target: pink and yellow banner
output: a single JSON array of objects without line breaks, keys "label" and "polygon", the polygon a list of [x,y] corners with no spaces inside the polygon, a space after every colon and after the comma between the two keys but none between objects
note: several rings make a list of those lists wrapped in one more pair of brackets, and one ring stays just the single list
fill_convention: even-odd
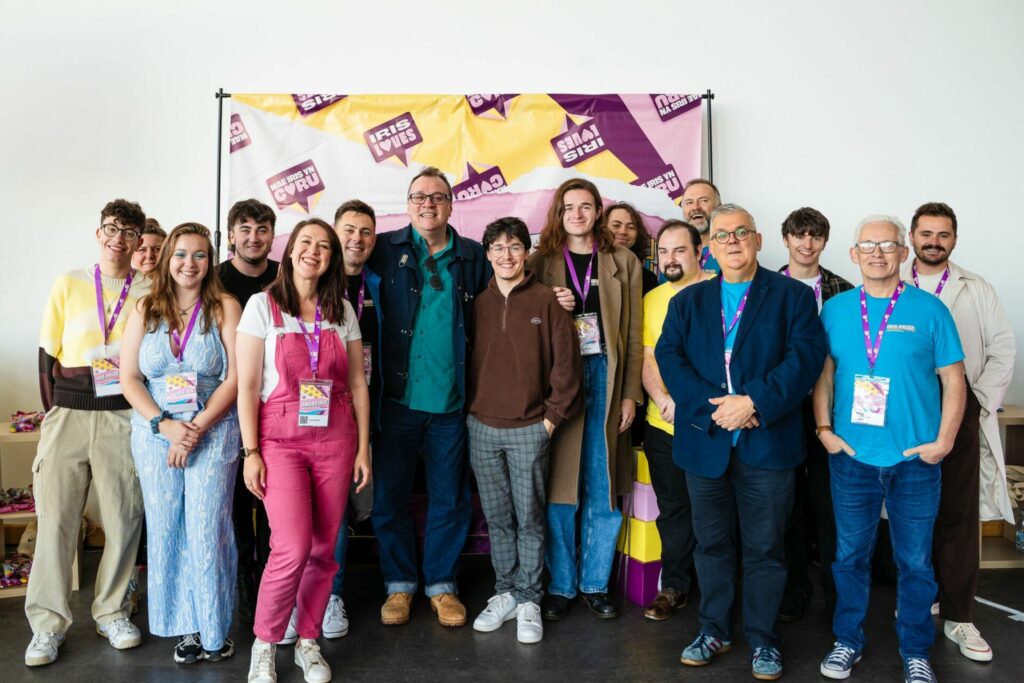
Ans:
[{"label": "pink and yellow banner", "polygon": [[679,200],[684,182],[700,174],[702,130],[700,95],[672,94],[595,95],[529,94],[411,95],[233,94],[229,132],[229,201],[256,197],[278,211],[278,237],[285,237],[297,221],[316,215],[331,223],[335,209],[347,199],[358,198],[370,203],[377,211],[379,232],[407,225],[405,196],[410,179],[422,166],[436,166],[445,172],[454,188],[452,223],[465,237],[479,239],[486,224],[501,216],[521,217],[535,234],[540,231],[555,188],[570,177],[584,177],[596,183],[606,202],[628,201],[646,217],[652,233],[665,219],[680,217]]}]

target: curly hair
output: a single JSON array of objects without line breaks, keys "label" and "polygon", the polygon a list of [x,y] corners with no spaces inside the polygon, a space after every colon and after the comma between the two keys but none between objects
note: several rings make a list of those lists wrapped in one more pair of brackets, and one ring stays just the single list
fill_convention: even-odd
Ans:
[{"label": "curly hair", "polygon": [[101,225],[105,218],[113,218],[121,223],[121,226],[125,228],[137,228],[141,233],[146,221],[146,216],[140,205],[135,202],[130,202],[124,199],[115,199],[105,205],[101,211]]},{"label": "curly hair", "polygon": [[606,223],[613,210],[620,209],[625,211],[630,215],[630,220],[636,228],[637,232],[637,238],[630,250],[637,256],[642,264],[653,256],[651,248],[652,240],[651,236],[641,215],[632,204],[624,202],[619,202],[608,207],[604,213]]},{"label": "curly hair", "polygon": [[602,199],[596,185],[590,181],[580,178],[573,178],[562,183],[556,191],[548,211],[545,224],[540,234],[537,251],[545,255],[559,253],[568,240],[563,223],[565,194],[573,190],[581,190],[590,193],[593,198],[597,215],[593,228],[594,238],[600,251],[610,253],[615,250],[614,239],[605,224]]},{"label": "curly hair", "polygon": [[326,232],[330,247],[330,256],[327,269],[317,282],[317,295],[324,319],[339,326],[344,320],[344,293],[346,289],[346,280],[342,258],[342,249],[339,237],[328,223],[316,217],[298,222],[291,232],[283,253],[277,275],[266,291],[284,312],[294,316],[301,316],[301,305],[298,292],[293,281],[294,268],[291,257],[298,237],[303,228],[310,226],[320,227]]},{"label": "curly hair", "polygon": [[170,273],[170,263],[178,238],[189,235],[197,235],[205,239],[208,267],[200,286],[200,298],[203,310],[201,330],[204,334],[209,333],[213,321],[223,322],[223,309],[221,301],[225,291],[219,280],[218,270],[213,263],[213,247],[209,230],[199,223],[189,222],[177,226],[173,229],[160,253],[159,263],[156,268],[150,275],[152,281],[150,292],[143,300],[143,320],[147,332],[155,332],[159,327],[161,322],[166,322],[170,331],[183,331],[184,323],[181,319],[175,295],[175,283]]}]

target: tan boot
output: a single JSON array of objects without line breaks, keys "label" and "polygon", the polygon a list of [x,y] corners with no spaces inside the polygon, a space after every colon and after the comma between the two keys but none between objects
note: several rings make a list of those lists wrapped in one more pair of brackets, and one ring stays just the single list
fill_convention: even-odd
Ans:
[{"label": "tan boot", "polygon": [[447,627],[460,627],[465,625],[466,621],[466,609],[457,596],[451,593],[441,593],[430,598],[433,611],[437,613],[440,624]]},{"label": "tan boot", "polygon": [[381,623],[384,625],[400,625],[405,624],[409,621],[411,605],[413,598],[413,594],[405,592],[397,592],[389,595],[381,610]]}]

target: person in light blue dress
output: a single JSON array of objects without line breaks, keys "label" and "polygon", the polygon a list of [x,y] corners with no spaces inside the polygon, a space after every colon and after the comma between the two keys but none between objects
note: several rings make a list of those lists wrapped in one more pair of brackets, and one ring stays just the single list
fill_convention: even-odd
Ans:
[{"label": "person in light blue dress", "polygon": [[233,655],[234,646],[228,635],[234,604],[234,580],[237,563],[231,509],[240,438],[235,403],[237,387],[234,359],[235,330],[240,316],[240,305],[220,287],[215,269],[209,263],[213,252],[207,228],[188,222],[171,231],[154,277],[150,295],[140,300],[128,321],[122,349],[121,381],[124,394],[133,407],[131,446],[144,500],[148,532],[148,606],[150,630],[155,636],[178,637],[173,659],[180,664],[222,660]]}]

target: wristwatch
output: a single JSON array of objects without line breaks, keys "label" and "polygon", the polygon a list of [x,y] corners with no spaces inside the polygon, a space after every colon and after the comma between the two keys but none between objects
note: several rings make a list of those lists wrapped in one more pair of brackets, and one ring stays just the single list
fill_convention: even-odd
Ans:
[{"label": "wristwatch", "polygon": [[149,422],[151,430],[154,435],[159,435],[159,425],[163,420],[171,417],[167,411],[162,411],[161,413],[153,417]]},{"label": "wristwatch", "polygon": [[815,431],[817,436],[820,436],[824,432],[834,432],[832,425],[823,425],[816,427]]},{"label": "wristwatch", "polygon": [[248,457],[253,454],[260,454],[260,449],[257,445],[257,447],[251,448],[242,447],[240,450],[240,455],[243,459]]}]

